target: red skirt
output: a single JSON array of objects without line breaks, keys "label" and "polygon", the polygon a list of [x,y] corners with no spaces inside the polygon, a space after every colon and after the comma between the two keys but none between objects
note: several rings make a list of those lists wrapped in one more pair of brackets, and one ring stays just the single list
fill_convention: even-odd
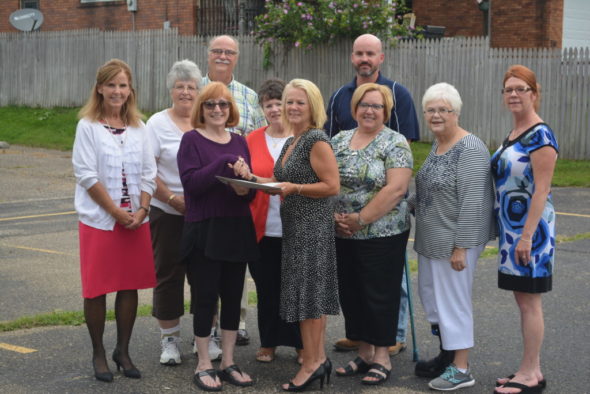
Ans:
[{"label": "red skirt", "polygon": [[107,231],[94,228],[79,222],[80,259],[82,291],[83,298],[94,298],[105,294],[122,290],[128,290],[152,288],[156,286],[156,280],[149,223],[145,223],[135,230],[129,230],[116,223],[113,231]]}]

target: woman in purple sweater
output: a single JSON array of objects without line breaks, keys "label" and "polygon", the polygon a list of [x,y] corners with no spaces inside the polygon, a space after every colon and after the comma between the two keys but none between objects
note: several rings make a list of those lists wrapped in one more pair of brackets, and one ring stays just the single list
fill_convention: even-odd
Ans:
[{"label": "woman in purple sweater", "polygon": [[[229,132],[225,128],[235,126],[239,120],[238,109],[227,87],[221,83],[211,83],[205,87],[197,99],[190,122],[195,129],[185,133],[182,138],[177,157],[180,176],[184,190],[186,209],[181,252],[187,267],[187,274],[191,289],[193,326],[199,357],[193,381],[200,388],[206,391],[220,391],[222,379],[236,386],[248,386],[253,384],[253,380],[233,363],[233,354],[239,322],[240,304],[247,262],[259,259],[255,231],[248,204],[254,197],[255,193],[245,188],[225,185],[217,180],[215,176],[236,177],[235,173],[241,166],[250,165],[250,157],[245,137]],[[220,320],[223,356],[219,371],[213,369],[208,353],[212,320],[215,313],[218,295],[221,300]]]}]

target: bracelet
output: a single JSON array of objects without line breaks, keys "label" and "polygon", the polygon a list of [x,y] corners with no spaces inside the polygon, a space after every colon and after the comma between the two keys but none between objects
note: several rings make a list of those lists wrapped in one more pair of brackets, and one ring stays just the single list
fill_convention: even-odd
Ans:
[{"label": "bracelet", "polygon": [[148,215],[150,210],[149,211],[149,207],[141,206],[136,210],[138,211],[142,209],[145,210],[146,214],[147,215]]},{"label": "bracelet", "polygon": [[168,198],[167,200],[167,204],[169,204],[173,201],[171,200],[174,200],[176,196],[175,194],[171,194]]},{"label": "bracelet", "polygon": [[521,241],[529,243],[532,243],[532,239],[528,239],[520,238],[520,242]]},{"label": "bracelet", "polygon": [[300,195],[304,185],[303,184],[296,186],[298,187],[297,194]]},{"label": "bracelet", "polygon": [[252,176],[250,179],[250,182],[257,182],[257,177],[253,175]]},{"label": "bracelet", "polygon": [[357,224],[358,222],[359,226],[364,227],[368,224],[367,223],[363,221],[361,217],[360,212],[358,213],[358,217]]}]

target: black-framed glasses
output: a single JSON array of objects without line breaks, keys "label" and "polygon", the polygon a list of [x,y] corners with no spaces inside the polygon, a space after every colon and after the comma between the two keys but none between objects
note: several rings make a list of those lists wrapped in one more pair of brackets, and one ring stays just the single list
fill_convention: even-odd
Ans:
[{"label": "black-framed glasses", "polygon": [[381,110],[385,107],[384,106],[383,104],[372,104],[364,102],[359,102],[358,107],[359,107],[366,110],[370,108],[377,111]]},{"label": "black-framed glasses", "polygon": [[515,92],[519,95],[521,95],[527,92],[533,90],[531,89],[533,88],[520,86],[521,87],[516,87],[514,88],[510,87],[501,89],[502,94],[509,95],[510,95],[514,92]]},{"label": "black-framed glasses", "polygon": [[222,49],[214,48],[209,50],[210,52],[211,53],[217,56],[222,56],[220,55],[224,54],[227,56],[234,56],[238,54],[238,52],[233,50],[227,49]]},{"label": "black-framed glasses", "polygon": [[214,110],[217,105],[222,110],[229,108],[229,102],[225,101],[206,101],[202,103],[204,107],[209,110]]},{"label": "black-framed glasses", "polygon": [[443,116],[456,111],[452,110],[454,109],[449,109],[443,107],[439,108],[427,108],[423,113],[429,116],[434,116],[435,113],[438,113]]}]

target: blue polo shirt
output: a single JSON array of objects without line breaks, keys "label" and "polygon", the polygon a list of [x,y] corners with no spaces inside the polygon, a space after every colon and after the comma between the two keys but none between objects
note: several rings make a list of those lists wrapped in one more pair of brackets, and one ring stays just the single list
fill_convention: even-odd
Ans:
[{"label": "blue polo shirt", "polygon": [[[416,141],[420,139],[419,129],[419,125],[415,108],[410,92],[402,85],[396,82],[383,77],[379,71],[378,79],[375,83],[388,86],[392,90],[394,102],[394,106],[390,118],[385,125],[391,129],[399,132],[409,140]],[[340,131],[353,129],[358,126],[357,122],[353,119],[351,111],[351,100],[354,92],[357,86],[355,77],[351,82],[343,86],[333,93],[329,101],[327,111],[327,121],[324,127],[330,139]]]}]

